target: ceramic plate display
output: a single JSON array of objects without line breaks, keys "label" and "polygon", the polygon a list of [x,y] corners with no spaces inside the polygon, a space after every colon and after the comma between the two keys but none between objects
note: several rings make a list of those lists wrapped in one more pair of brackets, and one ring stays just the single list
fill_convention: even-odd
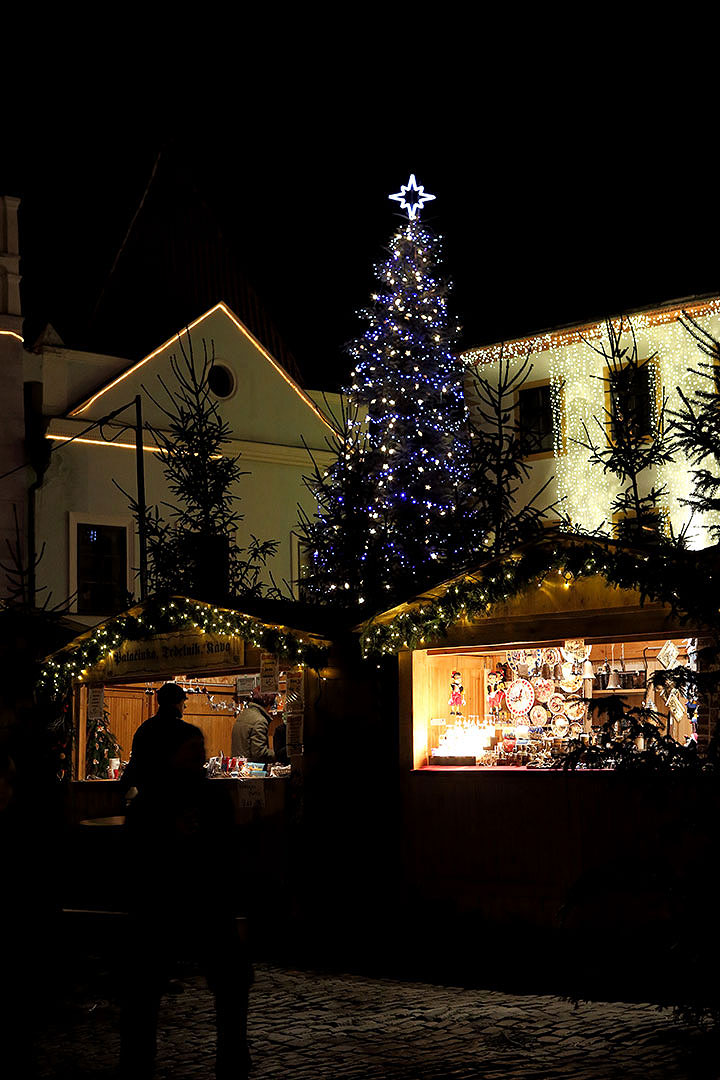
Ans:
[{"label": "ceramic plate display", "polygon": [[565,716],[557,716],[553,718],[552,727],[552,734],[559,738],[563,738],[569,733],[569,722]]},{"label": "ceramic plate display", "polygon": [[548,707],[551,713],[555,715],[564,712],[565,706],[565,697],[561,694],[556,694],[551,695],[548,701]]},{"label": "ceramic plate display", "polygon": [[525,679],[520,678],[515,680],[507,686],[505,693],[505,698],[506,706],[513,715],[523,715],[529,712],[535,699],[535,694],[532,685]]},{"label": "ceramic plate display", "polygon": [[531,680],[534,689],[536,700],[541,703],[547,702],[554,690],[554,681],[537,676]]},{"label": "ceramic plate display", "polygon": [[564,712],[570,721],[580,722],[584,719],[586,708],[585,701],[581,699],[566,700]]},{"label": "ceramic plate display", "polygon": [[544,726],[548,719],[548,714],[545,708],[541,704],[536,704],[531,709],[529,715],[529,719],[532,725],[540,727]]},{"label": "ceramic plate display", "polygon": [[528,659],[526,651],[521,649],[507,651],[507,662],[513,671],[517,672],[518,666],[523,665],[528,666]]},{"label": "ceramic plate display", "polygon": [[560,662],[560,654],[559,649],[552,647],[541,650],[542,662],[552,667],[556,664]]},{"label": "ceramic plate display", "polygon": [[570,726],[570,734],[574,736],[578,736],[582,734],[584,729],[582,724],[578,722],[573,722]]},{"label": "ceramic plate display", "polygon": [[564,679],[559,683],[560,687],[565,693],[574,694],[578,692],[582,686],[583,682],[583,679],[581,675],[574,675]]}]

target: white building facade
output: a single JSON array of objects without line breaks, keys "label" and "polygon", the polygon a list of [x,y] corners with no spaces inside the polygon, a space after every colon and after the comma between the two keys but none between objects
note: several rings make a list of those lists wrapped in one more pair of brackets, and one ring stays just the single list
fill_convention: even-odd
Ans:
[{"label": "white building facade", "polygon": [[[558,502],[560,509],[581,532],[612,531],[612,503],[619,490],[617,478],[589,460],[586,430],[597,445],[604,445],[608,414],[608,370],[601,349],[610,350],[606,320],[465,351],[462,357],[469,369],[492,382],[502,361],[510,359],[510,372],[518,369],[529,355],[531,366],[527,379],[510,404],[521,410],[527,394],[528,411],[544,439],[543,449],[528,458],[533,473],[518,494],[521,500],[550,480],[542,503]],[[672,411],[680,407],[679,387],[690,398],[696,389],[712,390],[712,360],[700,349],[697,339],[720,341],[720,296],[686,301],[611,319],[623,349],[631,351],[636,344],[639,363],[647,366],[647,414],[652,425],[664,409],[666,425]],[[693,469],[679,456],[643,477],[647,488],[653,482],[667,491],[662,510],[665,528],[678,535],[685,527],[689,545],[698,549],[714,543],[709,528],[711,521],[692,514],[683,502],[693,491]]]},{"label": "white building facade", "polygon": [[[0,238],[0,353],[3,393],[3,423],[0,433],[1,474],[0,525],[7,563],[7,542],[19,536],[24,566],[38,557],[34,585],[37,605],[66,606],[89,624],[124,606],[130,597],[139,598],[138,570],[140,559],[136,523],[123,491],[137,497],[136,397],[140,396],[143,424],[166,431],[169,423],[161,408],[171,405],[162,384],[173,392],[172,356],[183,362],[177,334],[139,361],[67,349],[50,327],[31,349],[23,342],[18,289],[17,199],[1,201],[3,228]],[[322,465],[333,459],[328,446],[333,442],[332,395],[306,393],[224,303],[220,302],[181,331],[182,348],[202,358],[205,347],[213,357],[213,399],[233,434],[227,453],[239,455],[244,474],[237,483],[238,509],[244,517],[236,537],[243,548],[252,537],[279,542],[277,554],[269,563],[265,580],[294,587],[299,579],[298,504],[311,516],[315,510],[302,478],[312,472],[312,458]],[[175,502],[166,483],[161,456],[149,431],[143,431],[145,501],[169,520],[167,504]],[[28,462],[39,455],[27,442],[34,409],[49,456],[46,469],[39,475]],[[0,579],[0,595],[8,596],[10,582]],[[98,422],[121,409],[120,413],[104,424]]]}]

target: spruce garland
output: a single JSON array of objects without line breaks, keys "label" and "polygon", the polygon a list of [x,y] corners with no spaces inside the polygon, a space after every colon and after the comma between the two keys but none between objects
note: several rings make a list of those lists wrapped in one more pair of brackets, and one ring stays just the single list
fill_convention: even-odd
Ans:
[{"label": "spruce garland", "polygon": [[557,572],[568,581],[600,575],[613,587],[639,591],[642,604],[647,600],[664,603],[684,621],[691,619],[710,627],[718,624],[717,590],[702,553],[675,548],[652,551],[652,555],[620,548],[610,542],[587,539],[576,542],[557,542],[551,546],[537,544],[492,561],[475,573],[438,587],[439,595],[411,610],[401,612],[388,622],[368,621],[361,630],[361,643],[364,656],[395,653],[404,648],[415,648],[447,635],[448,629],[460,619],[474,620],[486,616],[494,605],[511,599],[531,586],[539,586],[549,576]]},{"label": "spruce garland", "polygon": [[95,628],[87,637],[47,659],[41,668],[35,690],[40,698],[58,699],[69,693],[74,680],[126,640],[145,641],[157,635],[196,627],[208,632],[239,637],[255,646],[278,654],[289,662],[318,669],[326,663],[327,649],[284,627],[268,625],[251,616],[187,598],[157,596],[150,599],[139,614],[128,612],[111,619]]}]

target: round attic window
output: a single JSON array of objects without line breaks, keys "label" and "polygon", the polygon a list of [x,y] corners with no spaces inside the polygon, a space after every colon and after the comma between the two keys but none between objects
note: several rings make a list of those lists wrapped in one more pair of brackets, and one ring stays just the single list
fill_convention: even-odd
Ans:
[{"label": "round attic window", "polygon": [[223,364],[214,363],[210,369],[208,376],[208,384],[211,391],[216,397],[223,399],[230,397],[234,391],[235,387],[235,378],[231,370]]}]

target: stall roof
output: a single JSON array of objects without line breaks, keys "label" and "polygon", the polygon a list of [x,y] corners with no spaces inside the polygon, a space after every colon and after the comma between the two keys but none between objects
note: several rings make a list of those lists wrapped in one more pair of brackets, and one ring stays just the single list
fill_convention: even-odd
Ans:
[{"label": "stall roof", "polygon": [[[476,627],[482,620],[517,616],[519,607],[524,603],[535,617],[561,612],[582,611],[586,617],[613,608],[653,608],[660,617],[673,616],[676,622],[692,617],[696,626],[717,625],[716,590],[709,585],[719,571],[717,547],[693,552],[663,543],[655,548],[632,548],[609,539],[571,534],[556,534],[526,544],[460,573],[355,627],[360,636],[364,655],[392,653],[445,639],[453,626]],[[543,590],[544,604],[532,593],[532,589]],[[589,581],[595,579],[594,599],[588,593]],[[610,600],[607,595],[607,588],[618,590]],[[602,591],[598,593],[598,579],[602,579]],[[592,610],[592,599],[597,600],[597,609]],[[698,589],[701,579],[708,587]]]},{"label": "stall roof", "polygon": [[93,671],[129,643],[148,643],[162,635],[181,633],[192,634],[197,629],[199,639],[207,635],[217,635],[235,638],[267,651],[276,653],[287,662],[316,668],[323,666],[331,643],[327,638],[277,622],[265,621],[254,614],[180,596],[154,597],[108,619],[82,634],[58,651],[47,657],[43,663],[38,683],[39,692],[55,697],[69,689],[74,681],[92,682]]}]

